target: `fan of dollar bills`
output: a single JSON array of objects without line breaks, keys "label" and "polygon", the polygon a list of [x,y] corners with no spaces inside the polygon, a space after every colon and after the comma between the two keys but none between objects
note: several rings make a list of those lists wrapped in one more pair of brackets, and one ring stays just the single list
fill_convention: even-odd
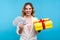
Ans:
[{"label": "fan of dollar bills", "polygon": [[20,17],[15,18],[15,20],[13,22],[14,25],[17,26],[19,25],[17,24],[23,24],[23,25],[27,24],[26,20],[22,17],[18,16]]}]

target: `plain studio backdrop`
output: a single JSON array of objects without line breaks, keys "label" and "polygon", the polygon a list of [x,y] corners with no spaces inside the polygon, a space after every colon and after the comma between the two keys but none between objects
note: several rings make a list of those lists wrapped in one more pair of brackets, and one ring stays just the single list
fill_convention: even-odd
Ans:
[{"label": "plain studio backdrop", "polygon": [[0,40],[19,40],[19,35],[16,34],[16,27],[14,26],[12,22],[13,22],[14,18],[18,16],[21,16],[22,10],[23,7],[26,2],[31,2],[33,5],[35,9],[35,15],[38,19],[45,18],[50,18],[53,22],[53,28],[52,29],[42,30],[40,34],[39,32],[38,36],[37,34],[38,40],[60,40],[60,0],[0,0]]}]

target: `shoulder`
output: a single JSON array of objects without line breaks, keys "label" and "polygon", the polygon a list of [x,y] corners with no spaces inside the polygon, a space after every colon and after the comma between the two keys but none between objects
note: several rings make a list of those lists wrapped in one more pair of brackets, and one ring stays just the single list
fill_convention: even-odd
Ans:
[{"label": "shoulder", "polygon": [[33,20],[38,20],[38,18],[36,17],[32,17]]}]

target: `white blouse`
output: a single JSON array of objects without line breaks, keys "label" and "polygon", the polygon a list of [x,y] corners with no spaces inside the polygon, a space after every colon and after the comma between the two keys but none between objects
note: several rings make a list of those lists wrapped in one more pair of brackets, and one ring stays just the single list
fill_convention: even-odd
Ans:
[{"label": "white blouse", "polygon": [[[17,31],[16,31],[18,35],[20,35],[20,40],[37,40],[36,34],[35,30],[33,26],[33,22],[31,24],[28,23],[25,17],[24,17],[27,23],[28,24],[24,25],[24,28],[21,34],[18,33],[20,32],[18,32],[20,23],[18,23],[17,27]],[[32,22],[34,20],[39,20],[35,17],[30,17],[32,18]],[[18,16],[17,18],[19,18]],[[14,22],[15,22],[15,21],[14,20]]]}]

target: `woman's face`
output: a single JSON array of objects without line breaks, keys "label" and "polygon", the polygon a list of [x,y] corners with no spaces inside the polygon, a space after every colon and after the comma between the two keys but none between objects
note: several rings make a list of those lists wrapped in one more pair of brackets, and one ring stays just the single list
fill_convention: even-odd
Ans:
[{"label": "woman's face", "polygon": [[32,7],[30,5],[26,5],[25,10],[24,10],[27,16],[30,16],[32,12]]}]

